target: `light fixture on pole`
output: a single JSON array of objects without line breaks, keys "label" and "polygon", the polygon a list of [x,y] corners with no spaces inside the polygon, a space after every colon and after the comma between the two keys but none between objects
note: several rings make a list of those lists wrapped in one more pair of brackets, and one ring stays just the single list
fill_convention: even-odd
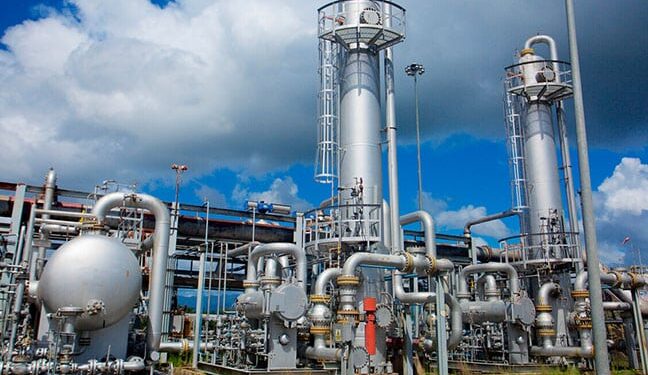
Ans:
[{"label": "light fixture on pole", "polygon": [[418,209],[423,210],[422,198],[423,188],[422,189],[421,153],[420,130],[419,102],[418,97],[418,81],[417,77],[425,72],[423,65],[418,63],[412,63],[405,68],[405,73],[409,76],[414,76],[415,111],[416,113],[416,132],[417,154],[417,165],[418,187]]}]

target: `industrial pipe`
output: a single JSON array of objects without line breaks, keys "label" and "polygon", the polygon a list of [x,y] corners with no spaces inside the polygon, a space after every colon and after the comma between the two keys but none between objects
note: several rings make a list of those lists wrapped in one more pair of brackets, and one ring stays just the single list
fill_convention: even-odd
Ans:
[{"label": "industrial pipe", "polygon": [[486,216],[469,221],[465,224],[464,229],[464,236],[469,239],[471,238],[471,228],[476,225],[501,219],[517,215],[520,213],[517,211],[512,210],[508,210],[502,212]]},{"label": "industrial pipe", "polygon": [[236,257],[245,255],[246,257],[249,253],[250,249],[253,249],[261,243],[257,241],[253,241],[237,247],[233,249],[227,251],[227,256],[232,257]]},{"label": "industrial pipe", "polygon": [[271,243],[258,246],[252,250],[248,259],[247,267],[246,280],[243,282],[248,289],[255,290],[258,283],[256,276],[257,276],[257,262],[262,256],[271,255],[290,255],[295,259],[296,265],[296,278],[298,283],[300,283],[306,293],[307,269],[307,262],[305,253],[303,249],[292,243]]},{"label": "industrial pipe", "polygon": [[423,210],[412,212],[404,215],[400,217],[400,225],[402,226],[416,222],[420,222],[423,228],[425,245],[427,254],[432,256],[436,258],[437,251],[436,250],[436,242],[434,226],[434,221],[431,215]]},{"label": "industrial pipe", "polygon": [[507,274],[509,282],[512,298],[515,299],[520,296],[520,289],[517,271],[516,271],[514,267],[509,264],[503,263],[494,263],[491,262],[487,263],[475,264],[464,267],[459,274],[457,297],[461,300],[468,300],[470,297],[468,290],[467,276],[471,274],[483,272],[488,272],[492,273],[497,272],[502,272]]},{"label": "industrial pipe", "polygon": [[524,48],[527,49],[531,49],[533,45],[542,43],[548,46],[550,50],[550,58],[553,62],[552,63],[553,69],[556,74],[556,80],[559,80],[559,73],[558,54],[555,40],[551,37],[547,35],[537,35],[528,39],[525,43]]},{"label": "industrial pipe", "polygon": [[314,339],[313,346],[304,346],[300,348],[300,355],[308,358],[316,360],[329,361],[333,362],[340,361],[342,357],[342,349],[329,347],[326,344],[326,339],[324,334],[315,334]]},{"label": "industrial pipe", "polygon": [[[448,350],[452,350],[462,341],[463,333],[463,322],[462,309],[458,300],[451,293],[444,293],[445,298],[450,308],[451,328],[451,332],[447,342]],[[412,304],[417,303],[419,304],[432,303],[436,302],[437,296],[435,292],[405,292],[405,291],[402,285],[402,276],[397,270],[393,277],[394,296],[403,303]],[[442,312],[437,311],[437,315]]]},{"label": "industrial pipe", "polygon": [[[48,211],[51,210],[56,187],[56,179],[57,181],[56,172],[51,168],[46,175],[45,189],[45,193],[43,205],[43,209]],[[46,259],[46,248],[43,246],[39,246],[38,251],[38,256],[32,260],[32,266],[35,266],[35,274],[39,277],[42,272]],[[48,238],[47,233],[40,232],[40,237],[42,241],[46,241]],[[46,220],[50,218],[50,214],[43,214],[42,219]]]},{"label": "industrial pipe", "polygon": [[548,348],[553,347],[553,340],[556,335],[552,313],[551,299],[556,295],[560,294],[561,289],[559,284],[552,281],[543,284],[536,295],[535,308],[537,313],[535,321],[536,325],[537,335],[543,339],[543,347]]},{"label": "industrial pipe", "polygon": [[152,260],[151,279],[148,311],[149,317],[147,342],[150,350],[158,350],[160,345],[162,330],[162,324],[164,301],[164,294],[168,255],[170,228],[170,215],[167,206],[158,199],[150,195],[116,192],[105,195],[98,200],[92,210],[92,214],[97,218],[99,224],[104,224],[107,215],[111,209],[118,207],[129,207],[146,209],[153,213],[155,218],[154,241]]},{"label": "industrial pipe", "polygon": [[487,301],[492,302],[496,301],[500,299],[500,294],[495,277],[493,275],[487,274],[477,279],[477,287],[482,290],[483,295]]},{"label": "industrial pipe", "polygon": [[326,288],[330,281],[335,279],[342,274],[342,268],[329,268],[319,273],[315,282],[312,287],[312,294],[317,295],[326,295]]},{"label": "industrial pipe", "polygon": [[[636,289],[648,285],[648,278],[632,273],[617,271],[606,272],[601,270],[600,273],[600,281],[615,288],[626,289]],[[574,290],[588,290],[588,285],[589,283],[587,271],[580,271],[577,276],[574,283]]]},{"label": "industrial pipe", "polygon": [[[166,342],[160,342],[159,352],[183,353],[187,352],[192,351],[195,346],[195,342],[185,339],[181,339],[180,341]],[[214,343],[208,342],[210,343],[202,342],[200,344],[200,351],[210,351],[214,349]]]}]

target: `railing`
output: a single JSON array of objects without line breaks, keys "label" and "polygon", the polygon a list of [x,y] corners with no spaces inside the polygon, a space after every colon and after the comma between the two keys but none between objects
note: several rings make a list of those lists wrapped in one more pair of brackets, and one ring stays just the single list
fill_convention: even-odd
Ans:
[{"label": "railing", "polygon": [[316,159],[315,181],[322,183],[334,183],[338,176],[338,166],[339,144],[338,137],[339,131],[338,102],[338,92],[339,88],[338,81],[339,64],[340,60],[339,53],[339,48],[337,44],[328,40],[320,39],[319,44],[320,70],[319,68],[320,80],[320,89],[318,97],[318,145]]},{"label": "railing", "polygon": [[323,244],[333,245],[340,242],[364,242],[368,243],[379,241],[382,235],[382,207],[378,204],[344,204],[342,205],[330,206],[309,211],[304,214],[305,225],[304,226],[305,242],[306,247],[318,249],[318,245]]},{"label": "railing", "polygon": [[[557,101],[571,96],[573,93],[571,71],[571,65],[567,62],[556,60],[537,60],[512,65],[505,68],[506,73],[505,80],[505,86],[506,92],[524,97],[528,100],[534,100]],[[533,80],[527,81],[528,77],[533,77]],[[525,70],[531,69],[530,72]]]},{"label": "railing", "polygon": [[575,232],[549,232],[545,233],[526,233],[508,237],[499,240],[500,244],[500,261],[516,265],[522,265],[525,269],[531,266],[536,267],[549,266],[566,263],[576,263],[581,261],[580,250],[579,233]]},{"label": "railing", "polygon": [[319,24],[318,33],[320,38],[341,44],[347,50],[353,45],[360,48],[360,44],[379,50],[396,44],[405,38],[405,9],[394,3],[385,0],[369,1],[356,1],[340,0],[325,5],[318,10],[319,16]]},{"label": "railing", "polygon": [[504,98],[504,106],[505,124],[507,135],[507,143],[511,183],[512,205],[513,210],[520,212],[524,211],[528,208],[527,201],[525,163],[524,140],[524,135],[521,117],[521,105],[520,98],[506,91]]}]

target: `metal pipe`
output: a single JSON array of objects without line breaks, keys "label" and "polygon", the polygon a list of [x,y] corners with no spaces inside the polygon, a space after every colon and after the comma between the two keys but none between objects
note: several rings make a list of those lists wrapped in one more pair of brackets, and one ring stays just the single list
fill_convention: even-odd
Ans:
[{"label": "metal pipe", "polygon": [[[292,256],[296,263],[296,276],[297,282],[301,284],[306,292],[307,268],[307,261],[305,253],[303,249],[292,243],[271,243],[258,246],[252,250],[248,259],[247,268],[246,279],[244,282],[251,285],[257,282],[257,262],[262,256],[271,255],[279,256],[280,255],[288,255]],[[251,286],[251,289],[256,289],[256,286]]]},{"label": "metal pipe", "polygon": [[402,226],[416,222],[420,222],[423,228],[426,252],[429,256],[436,258],[437,254],[435,233],[434,226],[434,221],[431,215],[423,210],[412,212],[401,216],[399,221],[401,226]]},{"label": "metal pipe", "polygon": [[[461,342],[463,335],[463,323],[462,308],[459,302],[454,296],[449,293],[444,293],[444,296],[447,301],[450,308],[451,326],[451,333],[447,342],[448,350],[452,350]],[[393,277],[394,296],[400,301],[405,304],[415,304],[435,303],[437,299],[437,294],[433,292],[406,292],[402,285],[402,275],[399,271],[395,271]],[[436,314],[441,314],[438,310]]]},{"label": "metal pipe", "polygon": [[200,254],[199,267],[198,282],[196,294],[196,300],[195,309],[196,313],[195,317],[194,338],[194,349],[192,353],[192,367],[197,369],[199,357],[200,345],[202,337],[202,311],[203,295],[205,279],[206,256],[209,246],[208,238],[209,228],[209,210],[210,204],[208,199],[206,202],[204,247],[204,249]]},{"label": "metal pipe", "polygon": [[611,311],[628,311],[632,310],[632,304],[624,302],[616,302],[604,301],[603,304],[604,310]]},{"label": "metal pipe", "polygon": [[520,296],[520,290],[518,276],[517,272],[514,267],[509,264],[503,263],[496,263],[488,262],[490,263],[485,263],[470,265],[465,267],[460,271],[459,276],[458,292],[457,295],[460,301],[463,300],[468,300],[470,297],[468,290],[467,276],[471,274],[483,272],[502,272],[507,274],[509,282],[512,298],[515,299]]},{"label": "metal pipe", "polygon": [[598,375],[610,375],[609,360],[607,345],[607,337],[604,312],[602,302],[602,293],[599,272],[599,261],[595,219],[593,203],[587,139],[579,60],[573,0],[565,0],[572,72],[572,80],[574,95],[574,104],[580,181],[582,216],[585,238],[585,242],[587,257],[587,268],[589,272],[589,284],[595,355],[595,368]]},{"label": "metal pipe", "polygon": [[335,279],[341,275],[342,275],[342,268],[328,268],[320,273],[317,277],[316,281],[312,287],[312,294],[317,295],[326,295],[326,288],[330,281]]},{"label": "metal pipe", "polygon": [[552,281],[550,282],[544,283],[538,291],[535,303],[536,312],[538,312],[536,316],[535,323],[538,337],[543,338],[543,347],[548,348],[554,346],[553,341],[556,335],[552,313],[552,308],[551,301],[554,296],[560,293],[561,289],[560,285]]},{"label": "metal pipe", "polygon": [[638,288],[637,289],[632,290],[632,308],[635,326],[635,330],[637,335],[637,340],[639,352],[641,360],[642,371],[644,374],[648,373],[648,351],[647,344],[648,346],[644,325],[644,321],[641,313],[640,304],[641,299]]},{"label": "metal pipe", "polygon": [[530,352],[532,356],[549,357],[570,357],[589,358],[593,357],[592,347],[587,348],[581,347],[565,347],[561,346],[543,347],[531,346]]},{"label": "metal pipe", "polygon": [[391,234],[391,244],[390,249],[392,254],[399,253],[401,244],[401,231],[399,223],[400,208],[399,203],[398,169],[397,148],[397,130],[396,121],[395,98],[394,72],[393,63],[393,49],[390,47],[385,50],[384,57],[385,89],[385,104],[386,110],[385,114],[386,132],[388,152],[388,177],[390,209],[390,226],[388,229]]},{"label": "metal pipe", "polygon": [[40,230],[41,234],[42,232],[47,238],[54,232],[62,233],[67,234],[77,234],[79,231],[79,225],[75,225],[78,223],[72,223],[69,225],[47,224],[41,225]]},{"label": "metal pipe", "polygon": [[506,321],[506,313],[508,305],[505,301],[500,300],[494,301],[468,301],[464,300],[460,302],[463,320],[468,323],[480,324],[486,322],[496,322],[500,323]]},{"label": "metal pipe", "polygon": [[448,341],[447,346],[447,350],[452,350],[458,346],[461,342],[463,338],[463,322],[462,315],[461,306],[457,298],[449,293],[445,293],[445,298],[448,303],[450,307],[451,332]]},{"label": "metal pipe", "polygon": [[92,210],[92,214],[97,218],[99,224],[104,224],[107,215],[111,209],[124,206],[149,210],[155,216],[155,225],[154,232],[155,236],[152,257],[152,263],[148,313],[149,313],[147,344],[151,350],[158,350],[161,340],[165,282],[167,267],[170,229],[170,215],[167,206],[158,199],[150,195],[116,192],[105,195],[98,200]]},{"label": "metal pipe", "polygon": [[[47,174],[46,178],[45,189],[45,194],[44,198],[43,209],[47,211],[51,210],[55,192],[56,186],[56,172],[52,169],[50,169]],[[42,272],[45,263],[46,257],[46,248],[43,246],[38,246],[38,255],[35,261],[36,271],[36,275],[39,276]],[[46,233],[40,233],[41,240],[45,241],[49,238]],[[46,220],[50,218],[50,214],[43,214],[42,219]]]},{"label": "metal pipe", "polygon": [[483,294],[487,301],[496,301],[500,299],[500,294],[495,277],[489,274],[487,274],[477,279],[477,285],[478,289],[482,289]]},{"label": "metal pipe", "polygon": [[[180,341],[166,342],[161,342],[160,344],[159,351],[162,352],[183,353],[187,352],[192,351],[195,346],[195,342],[185,339],[181,339]],[[200,342],[200,350],[205,351],[213,350],[215,348],[213,343]]]},{"label": "metal pipe", "polygon": [[557,79],[559,78],[559,74],[558,54],[555,40],[551,37],[547,35],[537,35],[528,39],[525,43],[524,49],[531,48],[533,45],[542,43],[547,45],[550,50],[550,59],[553,60],[552,65],[553,69],[556,74]]},{"label": "metal pipe", "polygon": [[[342,271],[342,275],[349,276],[354,276],[357,268],[362,265],[380,266],[387,267],[394,267],[400,270],[405,270],[408,260],[406,255],[393,255],[361,252],[360,252],[352,255],[345,261]],[[410,255],[413,260],[415,258]]]},{"label": "metal pipe", "polygon": [[[580,231],[578,224],[577,204],[572,171],[572,166],[569,146],[567,126],[565,120],[565,115],[562,101],[557,101],[556,107],[558,130],[560,141],[561,157],[563,165],[563,176],[565,188],[565,194],[567,199],[567,203],[569,222],[569,231],[575,233]],[[578,263],[577,270],[578,271],[582,270],[584,259]],[[578,254],[578,258],[584,258],[582,254]],[[577,242],[578,249],[580,250],[580,243]]]},{"label": "metal pipe", "polygon": [[[648,285],[648,278],[634,274],[619,271],[605,272],[599,274],[600,283],[612,286],[615,288],[626,289],[634,289],[643,287]],[[582,271],[577,274],[574,284],[574,290],[588,290],[589,279],[589,275],[588,271]]]},{"label": "metal pipe", "polygon": [[333,362],[340,361],[342,357],[342,349],[329,347],[326,344],[326,340],[323,334],[315,334],[314,339],[313,346],[302,347],[300,354],[307,358],[318,360],[329,361]]},{"label": "metal pipe", "polygon": [[248,255],[250,249],[252,248],[252,249],[261,244],[260,242],[256,241],[252,241],[250,242],[245,244],[237,247],[233,249],[227,251],[227,256],[232,257],[236,257],[246,255]]},{"label": "metal pipe", "polygon": [[517,215],[520,213],[517,211],[512,210],[508,210],[502,212],[486,216],[469,221],[465,224],[464,229],[464,236],[467,238],[471,238],[471,228],[476,225],[501,219]]}]

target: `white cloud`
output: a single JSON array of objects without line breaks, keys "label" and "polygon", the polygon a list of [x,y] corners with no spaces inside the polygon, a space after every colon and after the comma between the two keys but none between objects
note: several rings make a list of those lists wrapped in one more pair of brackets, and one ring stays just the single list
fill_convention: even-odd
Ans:
[{"label": "white cloud", "polygon": [[612,176],[606,178],[598,188],[598,190],[603,200],[604,212],[613,216],[624,215],[632,215],[637,216],[641,215],[644,211],[648,211],[648,165],[642,164],[639,158],[622,158],[620,163],[615,168]]},{"label": "white cloud", "polygon": [[[232,1],[177,1],[162,9],[145,0],[71,0],[72,11],[52,11],[44,18],[19,24],[7,30],[1,40],[7,50],[0,50],[0,128],[4,135],[0,141],[3,151],[0,157],[0,175],[7,179],[34,182],[52,165],[59,170],[69,186],[89,185],[104,178],[147,181],[159,177],[172,161],[190,164],[190,174],[200,175],[218,168],[242,168],[255,174],[309,157],[315,138],[314,124],[316,71],[315,22],[304,14],[313,15],[312,5],[299,1],[253,0],[244,7]],[[313,140],[296,142],[289,148],[281,147],[290,138]],[[299,85],[285,85],[293,79],[300,76]],[[291,111],[278,110],[290,102]]]},{"label": "white cloud", "polygon": [[238,203],[242,203],[248,200],[264,201],[267,203],[278,203],[291,205],[293,210],[304,211],[314,206],[299,196],[299,189],[297,185],[290,176],[285,178],[276,178],[272,183],[268,190],[259,192],[249,191],[249,188],[241,186],[240,184],[236,185],[231,198]]},{"label": "white cloud", "polygon": [[[596,214],[599,251],[600,258],[605,262],[612,264],[625,263],[629,264],[638,263],[640,251],[643,259],[648,260],[646,256],[648,248],[648,189],[648,165],[642,163],[639,158],[625,158],[621,160],[610,176],[601,183],[594,194],[594,199]],[[623,239],[630,236],[630,241],[623,245]]]},{"label": "white cloud", "polygon": [[[438,229],[454,230],[463,229],[467,222],[476,219],[481,218],[488,215],[486,207],[482,206],[465,205],[456,210],[449,210],[447,201],[433,198],[429,192],[423,192],[423,205],[424,209],[432,214],[435,219],[436,225]],[[473,233],[479,234],[495,238],[501,238],[511,235],[510,229],[506,226],[502,220],[497,220],[474,226],[472,229]]]}]

